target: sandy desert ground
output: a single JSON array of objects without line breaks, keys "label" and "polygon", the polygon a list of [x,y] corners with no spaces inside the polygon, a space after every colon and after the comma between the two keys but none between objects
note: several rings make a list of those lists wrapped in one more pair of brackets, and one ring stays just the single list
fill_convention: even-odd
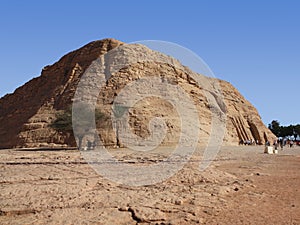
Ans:
[{"label": "sandy desert ground", "polygon": [[[300,147],[286,148],[277,155],[263,154],[263,146],[242,146],[240,147],[223,147],[216,158],[207,170],[201,172],[197,169],[201,158],[201,150],[197,151],[195,155],[185,167],[169,179],[157,184],[138,187],[128,186],[115,183],[97,174],[76,150],[60,151],[46,151],[0,150],[0,224],[130,224],[285,224],[300,224]],[[140,157],[133,154],[128,154],[123,150],[115,150],[114,154],[121,159],[130,159],[132,163],[150,163],[156,160]],[[162,157],[158,154],[151,157]]]}]

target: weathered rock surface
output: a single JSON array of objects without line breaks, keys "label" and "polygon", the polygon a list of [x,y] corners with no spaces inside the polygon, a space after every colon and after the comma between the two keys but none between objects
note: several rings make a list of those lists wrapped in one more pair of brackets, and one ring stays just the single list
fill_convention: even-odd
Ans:
[{"label": "weathered rock surface", "polygon": [[69,106],[80,77],[84,71],[96,58],[122,43],[112,39],[107,39],[102,41],[96,41],[66,55],[53,65],[44,67],[40,76],[31,80],[16,90],[13,94],[9,94],[0,99],[0,148],[6,148],[16,146],[26,147],[55,144],[70,144],[75,145],[74,140],[69,138],[67,134],[59,134],[48,126],[55,117],[56,112]]},{"label": "weathered rock surface", "polygon": [[[68,108],[76,98],[75,93],[80,79],[88,72],[96,74],[95,79],[89,81],[90,86],[86,88],[86,92],[97,96],[97,106],[110,118],[113,104],[117,97],[128,84],[147,78],[164,82],[169,85],[178,86],[188,94],[196,109],[199,117],[199,128],[195,125],[191,119],[186,123],[191,127],[196,126],[199,132],[199,144],[206,144],[211,134],[212,126],[212,113],[216,107],[226,116],[224,121],[220,116],[220,123],[226,123],[226,130],[223,145],[237,145],[240,140],[256,140],[260,143],[264,143],[267,139],[271,141],[276,137],[264,125],[256,109],[228,82],[210,78],[200,78],[201,86],[195,78],[195,73],[180,64],[177,60],[139,45],[126,45],[114,39],[104,39],[104,40],[92,42],[83,47],[64,56],[56,63],[43,69],[40,77],[35,78],[16,90],[13,94],[9,94],[0,99],[0,148],[54,146],[76,146],[73,134],[58,132],[48,126],[56,117],[57,112]],[[162,144],[169,145],[175,144],[180,136],[182,122],[175,106],[161,98],[150,96],[138,102],[128,110],[129,117],[127,133],[132,133],[134,138],[132,142],[141,142],[141,146],[148,143],[140,140],[155,138],[148,125],[153,117],[162,118],[165,122],[166,134]],[[109,120],[97,127],[102,142],[107,145],[117,145],[118,134],[113,128],[114,124]],[[222,99],[215,98],[215,105],[210,102],[207,95],[207,84],[211,89],[214,85],[218,85],[222,93]],[[140,89],[134,88],[127,93],[132,96],[145,94],[145,90],[151,89],[148,82],[141,82]],[[169,90],[166,95],[174,96],[180,100],[181,96]],[[101,87],[101,91],[96,93],[91,92],[96,87]],[[99,80],[106,81],[104,86],[99,86]],[[226,107],[218,103],[219,100],[224,102]],[[188,138],[184,141],[189,142]],[[93,67],[94,64],[99,67]]]}]

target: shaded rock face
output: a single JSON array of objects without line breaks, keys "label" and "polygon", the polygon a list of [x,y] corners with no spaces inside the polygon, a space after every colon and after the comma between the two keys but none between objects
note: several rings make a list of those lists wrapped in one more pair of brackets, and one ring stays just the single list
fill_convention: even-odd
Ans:
[{"label": "shaded rock face", "polygon": [[0,148],[8,148],[16,146],[27,147],[54,144],[76,144],[65,134],[60,134],[48,127],[49,123],[55,118],[56,111],[66,108],[70,104],[79,79],[83,72],[90,64],[94,60],[103,54],[115,47],[123,43],[112,39],[105,39],[107,40],[93,42],[75,51],[71,52],[63,57],[56,63],[50,66],[46,66],[42,71],[40,76],[31,80],[24,85],[15,90],[14,94],[9,94],[0,99]]},{"label": "shaded rock face", "polygon": [[220,83],[224,98],[225,103],[228,111],[227,118],[227,123],[226,127],[227,131],[225,137],[224,143],[227,145],[237,143],[238,140],[247,140],[258,141],[259,144],[264,144],[267,140],[271,141],[276,139],[276,137],[263,123],[255,107],[249,102],[229,83],[225,81],[221,81]]},{"label": "shaded rock face", "polygon": [[[58,132],[50,127],[51,122],[55,120],[57,112],[67,109],[72,103],[77,86],[83,75],[96,59],[103,65],[104,79],[107,79],[98,96],[97,106],[110,118],[114,101],[125,86],[144,77],[155,77],[170,84],[177,85],[188,93],[198,112],[199,118],[199,144],[206,144],[211,134],[211,106],[205,94],[205,89],[197,84],[191,75],[193,72],[183,66],[177,61],[169,57],[151,50],[143,46],[135,45],[130,48],[125,48],[113,57],[118,61],[114,62],[114,58],[108,58],[106,53],[121,46],[126,46],[122,42],[112,39],[104,39],[104,40],[92,42],[83,47],[64,56],[56,63],[43,69],[40,76],[31,80],[16,90],[13,94],[9,94],[0,99],[0,148],[54,146],[76,146],[75,139],[72,133]],[[215,80],[219,84],[226,107],[226,130],[223,145],[237,145],[240,140],[256,140],[260,143],[276,138],[263,124],[257,111],[232,85],[225,81]],[[172,104],[156,97],[147,97],[128,109],[129,118],[128,122],[130,131],[137,137],[147,139],[151,134],[149,123],[153,117],[161,117],[165,122],[166,132],[163,144],[168,145],[177,144],[181,130],[181,121],[176,110]],[[96,127],[102,142],[106,145],[112,146],[118,144],[118,134],[111,120],[107,119]],[[161,58],[168,61],[155,63],[146,61],[131,61],[130,66],[123,67],[108,75],[108,67],[130,59],[145,57]],[[140,54],[130,56],[132,49]]]}]

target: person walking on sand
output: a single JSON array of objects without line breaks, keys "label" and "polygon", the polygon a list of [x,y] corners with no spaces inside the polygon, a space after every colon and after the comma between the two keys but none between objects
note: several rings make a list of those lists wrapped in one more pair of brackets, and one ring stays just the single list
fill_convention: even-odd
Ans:
[{"label": "person walking on sand", "polygon": [[283,150],[284,142],[283,144],[284,140],[282,139],[279,140],[281,150]]}]

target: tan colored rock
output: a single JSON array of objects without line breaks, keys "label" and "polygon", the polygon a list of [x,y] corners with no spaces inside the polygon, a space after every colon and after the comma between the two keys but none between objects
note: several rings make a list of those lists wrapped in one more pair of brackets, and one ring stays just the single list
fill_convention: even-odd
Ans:
[{"label": "tan colored rock", "polygon": [[42,122],[48,125],[55,117],[55,113],[59,110],[64,109],[70,105],[77,84],[82,73],[90,64],[93,61],[100,55],[123,43],[113,39],[103,39],[105,40],[92,42],[75,51],[69,53],[63,57],[56,63],[50,66],[44,67],[40,76],[31,80],[24,85],[15,90],[14,94],[8,94],[0,99],[0,148],[37,146],[42,142],[75,145],[74,139],[65,138],[66,134],[56,134],[56,132],[48,127],[39,131],[33,128],[31,133],[24,124],[38,123]]},{"label": "tan colored rock", "polygon": [[[199,143],[205,145],[208,141],[211,134],[212,118],[212,112],[218,108],[223,115],[226,110],[226,121],[220,119],[219,123],[226,122],[226,131],[223,145],[237,145],[240,140],[258,140],[259,143],[264,143],[268,138],[271,142],[275,137],[264,125],[257,111],[232,85],[225,81],[204,78],[199,75],[203,86],[199,86],[194,78],[196,74],[180,64],[177,60],[139,45],[123,45],[123,43],[113,39],[104,39],[104,40],[92,42],[79,49],[64,56],[56,63],[43,69],[40,77],[35,78],[16,90],[13,94],[7,95],[0,99],[0,148],[23,147],[36,147],[48,145],[62,146],[66,144],[70,146],[75,146],[75,140],[72,134],[58,132],[49,127],[58,111],[67,109],[72,103],[77,86],[83,75],[96,59],[98,63],[97,72],[101,75],[90,80],[86,91],[93,96],[97,96],[97,106],[110,118],[113,104],[116,98],[128,84],[146,78],[157,79],[170,85],[177,86],[187,93],[197,110],[199,121]],[[129,116],[129,124],[127,132],[133,134],[129,139],[136,144],[147,145],[147,141],[140,141],[147,139],[156,138],[149,127],[152,118],[159,117],[165,121],[166,134],[162,142],[163,145],[173,145],[177,143],[181,133],[181,119],[173,105],[164,100],[154,96],[150,96],[138,102],[128,110]],[[117,133],[113,128],[114,124],[109,120],[97,126],[97,130],[103,143],[109,146],[123,145],[123,142],[117,143]],[[213,103],[208,100],[206,86],[218,84],[222,92],[226,109],[220,104],[219,99],[215,98]],[[128,92],[130,96],[141,95],[149,86],[145,83],[140,90],[134,89]],[[100,93],[94,93],[93,89],[99,87],[99,80],[104,78],[110,76]],[[194,128],[195,124],[191,118],[187,123],[190,128]],[[188,144],[190,136],[182,132],[188,137],[184,137],[184,142]],[[187,110],[191,110],[186,102],[182,100],[182,104],[186,104]],[[168,95],[177,97],[176,93],[169,92]],[[117,48],[119,46],[118,51],[110,51]],[[91,138],[86,137],[84,142]],[[179,101],[182,96],[178,96]]]}]

